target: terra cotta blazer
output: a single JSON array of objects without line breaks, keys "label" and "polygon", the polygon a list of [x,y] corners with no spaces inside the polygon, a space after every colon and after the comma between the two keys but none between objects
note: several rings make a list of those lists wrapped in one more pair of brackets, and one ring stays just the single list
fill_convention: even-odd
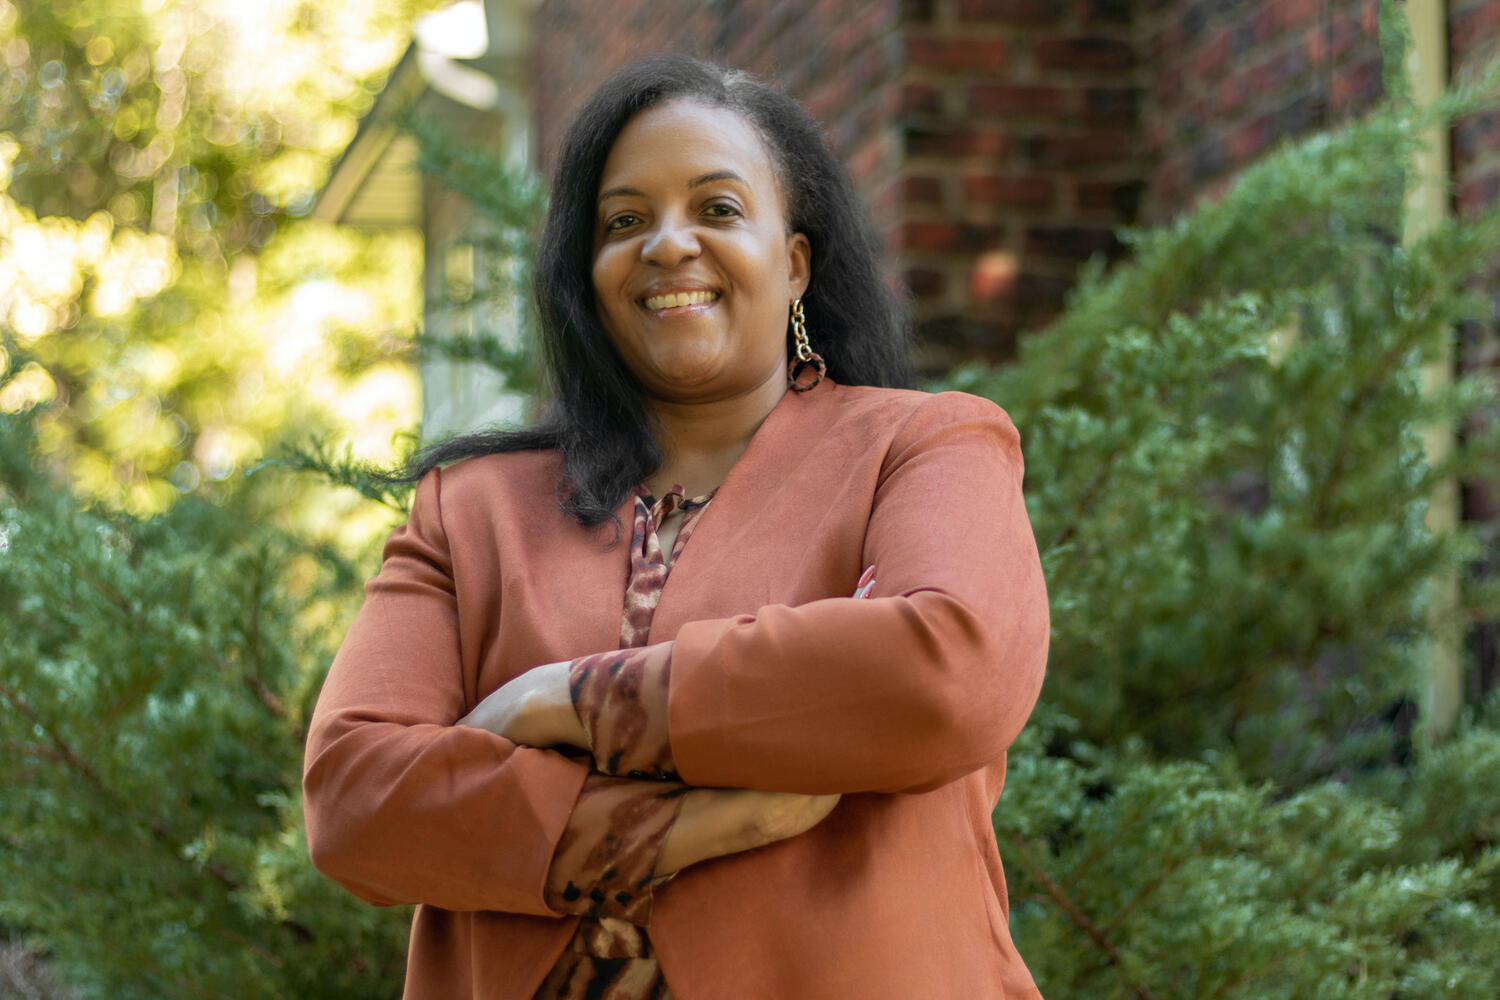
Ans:
[{"label": "terra cotta blazer", "polygon": [[[725,480],[671,572],[653,621],[651,642],[671,642],[669,741],[683,781],[696,785],[844,794],[834,812],[813,830],[785,842],[689,867],[657,892],[648,933],[677,1000],[1014,1000],[1039,996],[1009,937],[1007,894],[989,818],[1003,784],[1006,751],[1032,708],[1042,682],[1049,628],[1044,582],[1021,494],[1022,462],[1015,427],[995,404],[970,396],[839,386],[827,380],[808,394],[785,394]],[[586,763],[453,723],[496,687],[532,667],[617,647],[628,566],[629,502],[620,507],[621,533],[563,518],[555,500],[561,458],[554,452],[520,452],[466,460],[425,477],[330,671],[309,729],[304,783],[308,839],[315,866],[370,903],[416,903],[404,996],[413,1000],[529,1000],[571,935],[575,919],[552,913],[543,900],[547,868],[586,774]],[[867,565],[878,581],[868,600],[849,597]]]}]

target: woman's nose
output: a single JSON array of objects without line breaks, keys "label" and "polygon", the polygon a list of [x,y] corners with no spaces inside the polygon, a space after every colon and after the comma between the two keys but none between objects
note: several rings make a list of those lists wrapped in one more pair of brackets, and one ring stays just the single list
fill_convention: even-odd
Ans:
[{"label": "woman's nose", "polygon": [[642,249],[643,260],[648,263],[665,267],[672,267],[699,254],[699,246],[696,236],[690,227],[681,220],[663,219],[649,236]]}]

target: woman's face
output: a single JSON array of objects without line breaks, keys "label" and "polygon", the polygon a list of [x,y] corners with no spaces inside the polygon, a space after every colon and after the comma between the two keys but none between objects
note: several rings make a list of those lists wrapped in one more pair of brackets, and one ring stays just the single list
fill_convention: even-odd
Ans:
[{"label": "woman's face", "polygon": [[784,374],[789,303],[807,288],[811,252],[805,235],[788,233],[781,191],[768,153],[755,129],[737,113],[679,98],[638,113],[620,132],[605,162],[598,195],[592,275],[599,316],[614,346],[652,398],[680,402],[706,402],[742,395]]}]

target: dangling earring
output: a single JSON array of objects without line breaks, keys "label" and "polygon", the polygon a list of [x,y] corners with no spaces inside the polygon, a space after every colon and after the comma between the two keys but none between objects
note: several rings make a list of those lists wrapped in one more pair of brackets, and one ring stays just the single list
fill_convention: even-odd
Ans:
[{"label": "dangling earring", "polygon": [[[804,308],[800,297],[793,300],[791,307],[791,319],[795,343],[795,356],[788,368],[788,377],[789,387],[796,392],[807,392],[819,384],[826,373],[826,365],[823,358],[811,349],[806,328]],[[814,368],[814,377],[809,381],[804,382],[801,378],[804,366],[811,364]]]}]

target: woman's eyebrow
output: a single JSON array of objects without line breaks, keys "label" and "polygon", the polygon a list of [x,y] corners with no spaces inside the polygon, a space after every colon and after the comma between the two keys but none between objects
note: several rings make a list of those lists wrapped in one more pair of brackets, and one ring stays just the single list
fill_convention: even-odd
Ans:
[{"label": "woman's eyebrow", "polygon": [[[690,189],[715,181],[728,180],[735,181],[748,187],[748,182],[740,175],[731,170],[717,170],[693,178],[685,185]],[[645,197],[645,193],[639,189],[626,186],[618,186],[601,191],[597,201],[602,202],[612,197],[623,196]]]},{"label": "woman's eyebrow", "polygon": [[687,185],[689,189],[711,182],[725,180],[732,180],[748,187],[748,183],[743,177],[731,170],[718,170],[701,175],[690,180]]},{"label": "woman's eyebrow", "polygon": [[618,186],[601,192],[598,197],[598,201],[602,202],[612,197],[621,196],[645,197],[644,192],[635,188],[622,186]]}]

